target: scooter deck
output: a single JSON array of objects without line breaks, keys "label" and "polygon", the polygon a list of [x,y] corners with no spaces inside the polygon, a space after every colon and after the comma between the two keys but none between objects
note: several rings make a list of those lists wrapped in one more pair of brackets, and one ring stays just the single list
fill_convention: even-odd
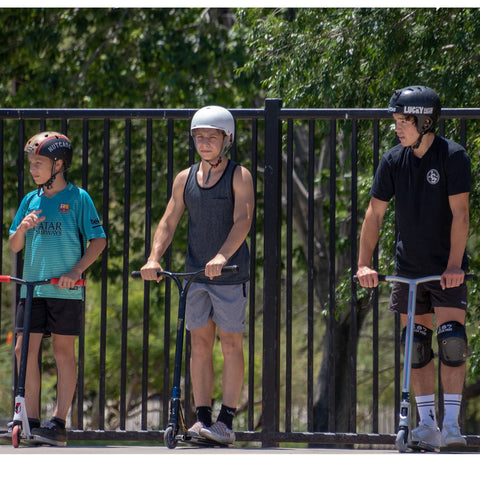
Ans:
[{"label": "scooter deck", "polygon": [[408,444],[408,448],[415,452],[426,452],[439,453],[440,451],[440,447],[429,444],[421,441],[416,444]]},{"label": "scooter deck", "polygon": [[202,447],[207,447],[211,448],[214,447],[227,448],[231,445],[222,444],[206,438],[202,437],[197,437],[199,436],[194,437],[187,435],[178,435],[177,438],[178,442],[193,446]]}]

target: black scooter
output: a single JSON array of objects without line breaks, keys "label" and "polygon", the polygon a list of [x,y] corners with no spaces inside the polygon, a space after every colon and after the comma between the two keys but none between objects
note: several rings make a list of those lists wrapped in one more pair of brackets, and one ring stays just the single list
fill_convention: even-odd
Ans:
[{"label": "black scooter", "polygon": [[[173,384],[170,402],[170,411],[169,421],[164,433],[164,443],[168,448],[173,449],[177,446],[178,442],[203,446],[220,446],[220,444],[205,438],[192,437],[188,431],[181,406],[181,390],[180,386],[182,366],[182,359],[184,338],[186,297],[189,289],[194,280],[204,274],[205,268],[201,270],[189,273],[174,273],[162,270],[157,272],[157,277],[166,276],[174,280],[179,292],[179,299],[176,343]],[[239,269],[237,265],[223,267],[222,273],[231,273],[238,272]],[[135,271],[130,275],[134,278],[141,278],[141,271]],[[180,279],[185,279],[186,283],[183,287]]]}]

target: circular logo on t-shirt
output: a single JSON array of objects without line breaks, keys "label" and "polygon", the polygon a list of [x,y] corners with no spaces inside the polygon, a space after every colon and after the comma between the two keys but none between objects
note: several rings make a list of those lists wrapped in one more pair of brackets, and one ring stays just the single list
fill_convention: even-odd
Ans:
[{"label": "circular logo on t-shirt", "polygon": [[427,176],[426,177],[428,182],[432,185],[434,185],[438,183],[440,179],[440,175],[438,171],[435,169],[431,169],[427,174]]}]

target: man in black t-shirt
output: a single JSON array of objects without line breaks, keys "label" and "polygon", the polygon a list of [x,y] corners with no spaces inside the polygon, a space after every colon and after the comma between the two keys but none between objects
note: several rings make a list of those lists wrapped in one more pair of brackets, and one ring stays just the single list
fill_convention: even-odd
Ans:
[{"label": "man in black t-shirt", "polygon": [[[371,267],[372,256],[378,241],[383,218],[390,200],[395,197],[396,246],[395,265],[397,275],[413,278],[441,274],[441,281],[419,284],[417,292],[411,379],[420,416],[420,425],[411,432],[409,443],[413,445],[423,442],[435,446],[466,445],[458,424],[458,417],[464,383],[467,342],[465,330],[465,313],[467,306],[467,288],[464,282],[465,271],[468,267],[466,248],[469,225],[469,195],[471,183],[470,160],[464,148],[450,140],[437,136],[434,130],[441,111],[440,99],[432,89],[422,86],[412,86],[395,91],[390,101],[389,110],[393,115],[396,133],[400,143],[385,153],[375,175],[371,191],[371,199],[361,231],[357,277],[362,286],[371,288],[378,285],[378,274]],[[436,322],[445,410],[442,431],[438,429],[435,411],[435,370],[431,346],[434,314]],[[407,321],[408,285],[396,282],[393,287],[390,302],[390,309],[399,313],[404,327]]]}]

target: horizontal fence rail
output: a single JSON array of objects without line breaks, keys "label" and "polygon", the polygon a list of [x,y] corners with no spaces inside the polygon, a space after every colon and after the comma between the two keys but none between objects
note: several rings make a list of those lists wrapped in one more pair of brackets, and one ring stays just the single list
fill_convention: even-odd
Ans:
[{"label": "horizontal fence rail", "polygon": [[[267,99],[263,109],[231,109],[236,122],[236,137],[230,156],[252,170],[256,199],[253,225],[249,236],[251,281],[245,349],[246,355],[246,379],[235,425],[237,441],[268,446],[290,443],[323,446],[383,445],[392,448],[398,421],[401,364],[399,344],[400,322],[384,310],[385,290],[375,290],[366,302],[351,276],[356,270],[358,231],[368,199],[368,187],[383,152],[395,143],[387,109],[284,109],[280,99]],[[74,147],[74,166],[68,176],[72,182],[90,191],[107,232],[108,246],[87,276],[84,328],[78,343],[78,386],[69,421],[69,440],[140,441],[163,441],[163,428],[167,424],[175,339],[177,296],[168,279],[155,286],[129,278],[131,271],[140,269],[149,253],[152,234],[169,199],[175,174],[198,159],[188,133],[189,122],[196,109],[0,109],[0,198],[4,240],[1,254],[2,275],[22,272],[22,255],[12,256],[8,247],[8,230],[15,211],[26,192],[35,188],[25,168],[23,147],[28,137],[41,130],[59,130],[71,137]],[[467,147],[473,145],[472,128],[480,119],[480,109],[451,109],[444,109],[438,131]],[[18,293],[0,285],[1,313],[0,322],[1,362],[15,371],[12,345],[5,348],[13,330],[13,314]],[[181,268],[185,249],[186,226],[181,226],[161,265],[168,270]],[[182,391],[187,422],[194,422],[187,333]],[[52,375],[47,346],[43,348],[44,378]],[[42,415],[48,415],[55,397],[42,402]],[[480,436],[468,433],[468,444],[480,445]],[[46,398],[53,382],[47,382],[41,397]],[[221,398],[214,398],[217,409]]]}]

